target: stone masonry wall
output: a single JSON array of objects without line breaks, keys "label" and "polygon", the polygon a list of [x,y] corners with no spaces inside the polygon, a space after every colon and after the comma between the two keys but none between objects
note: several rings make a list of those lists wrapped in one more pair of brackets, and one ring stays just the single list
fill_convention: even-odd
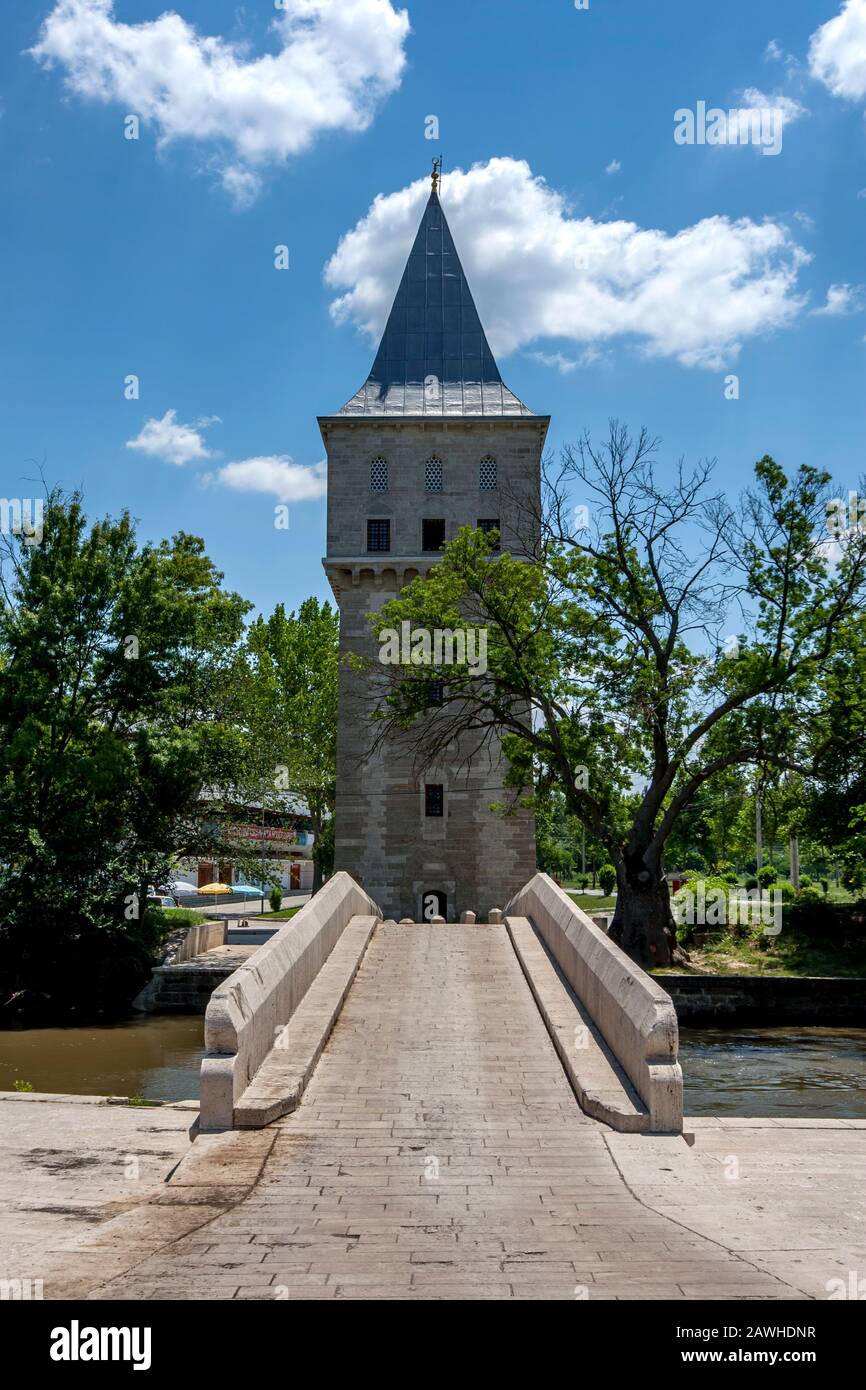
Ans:
[{"label": "stone masonry wall", "polygon": [[[329,479],[327,568],[341,609],[341,657],[351,652],[374,656],[378,649],[366,619],[430,562],[401,566],[401,557],[421,557],[421,520],[426,517],[446,519],[446,538],[483,517],[500,518],[503,549],[521,550],[520,537],[531,535],[545,422],[534,420],[420,422],[388,420],[325,424]],[[386,917],[420,919],[423,893],[435,890],[446,894],[449,921],[472,909],[482,921],[493,906],[500,906],[534,874],[536,868],[534,819],[526,810],[506,819],[489,805],[509,799],[503,787],[504,765],[498,746],[469,756],[465,739],[439,766],[421,769],[410,751],[393,743],[371,756],[370,689],[368,679],[342,664],[337,766],[336,867],[350,873],[380,906]],[[366,558],[366,519],[376,517],[391,518],[391,552]],[[445,805],[442,819],[424,816],[424,782],[443,783]],[[389,462],[389,490],[386,494],[370,493],[370,460],[380,456]],[[481,493],[478,484],[479,462],[488,454],[497,459],[498,489]],[[425,492],[425,461],[434,454],[443,461],[443,492]],[[356,562],[341,570],[340,557]]]}]

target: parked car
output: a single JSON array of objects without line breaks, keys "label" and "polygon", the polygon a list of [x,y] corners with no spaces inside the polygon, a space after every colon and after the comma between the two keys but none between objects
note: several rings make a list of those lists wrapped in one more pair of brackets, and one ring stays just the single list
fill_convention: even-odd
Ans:
[{"label": "parked car", "polygon": [[176,898],[169,894],[153,894],[147,896],[147,905],[163,908],[176,908],[178,905]]}]

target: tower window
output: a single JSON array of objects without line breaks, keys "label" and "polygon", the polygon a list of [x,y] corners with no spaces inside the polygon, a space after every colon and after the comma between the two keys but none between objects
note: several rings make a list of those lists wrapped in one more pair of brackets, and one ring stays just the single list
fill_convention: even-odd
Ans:
[{"label": "tower window", "polygon": [[425,490],[429,492],[441,492],[443,489],[443,467],[442,460],[435,456],[427,461],[425,465]]},{"label": "tower window", "polygon": [[390,520],[384,519],[367,520],[367,552],[390,552]]},{"label": "tower window", "polygon": [[425,784],[425,816],[440,818],[444,817],[444,789],[442,784]]},{"label": "tower window", "polygon": [[422,519],[422,548],[424,552],[432,552],[440,550],[445,542],[445,519]]},{"label": "tower window", "polygon": [[433,706],[442,706],[444,703],[445,685],[443,680],[434,680],[429,683],[428,694],[429,704]]},{"label": "tower window", "polygon": [[500,523],[499,519],[490,518],[478,519],[477,527],[485,534],[496,532],[493,544],[493,549],[500,550]]},{"label": "tower window", "polygon": [[372,460],[370,467],[370,491],[377,493],[387,492],[389,483],[387,461],[380,456]]},{"label": "tower window", "polygon": [[479,467],[479,489],[482,491],[489,491],[496,490],[498,485],[497,464],[496,460],[492,456],[487,456],[481,460]]}]

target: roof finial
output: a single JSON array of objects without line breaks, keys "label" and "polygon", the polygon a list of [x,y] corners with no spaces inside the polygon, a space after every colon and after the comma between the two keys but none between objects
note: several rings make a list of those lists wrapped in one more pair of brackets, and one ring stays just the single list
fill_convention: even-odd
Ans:
[{"label": "roof finial", "polygon": [[442,167],[442,156],[433,159],[432,182],[432,192],[438,195],[438,188]]}]

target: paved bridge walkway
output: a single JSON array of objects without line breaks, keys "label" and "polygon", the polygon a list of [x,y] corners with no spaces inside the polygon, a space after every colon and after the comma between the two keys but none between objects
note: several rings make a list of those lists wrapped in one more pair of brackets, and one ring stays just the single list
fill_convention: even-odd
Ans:
[{"label": "paved bridge walkway", "polygon": [[[190,1171],[185,1230],[93,1292],[102,1298],[597,1298],[804,1297],[804,1286],[775,1260],[726,1248],[724,1208],[717,1238],[700,1234],[688,1209],[663,1215],[636,1194],[638,1182],[661,1181],[685,1162],[699,1193],[704,1176],[685,1139],[616,1135],[580,1112],[503,927],[380,926],[299,1110],[266,1130],[200,1139],[192,1150],[213,1154]],[[259,1178],[233,1205],[207,1208],[219,1182],[249,1182]],[[168,1188],[168,1205],[148,1209],[167,1220],[185,1192]],[[696,1199],[678,1173],[674,1207]],[[714,1157],[711,1201],[726,1184]],[[704,1198],[704,1225],[713,1218]]]}]

